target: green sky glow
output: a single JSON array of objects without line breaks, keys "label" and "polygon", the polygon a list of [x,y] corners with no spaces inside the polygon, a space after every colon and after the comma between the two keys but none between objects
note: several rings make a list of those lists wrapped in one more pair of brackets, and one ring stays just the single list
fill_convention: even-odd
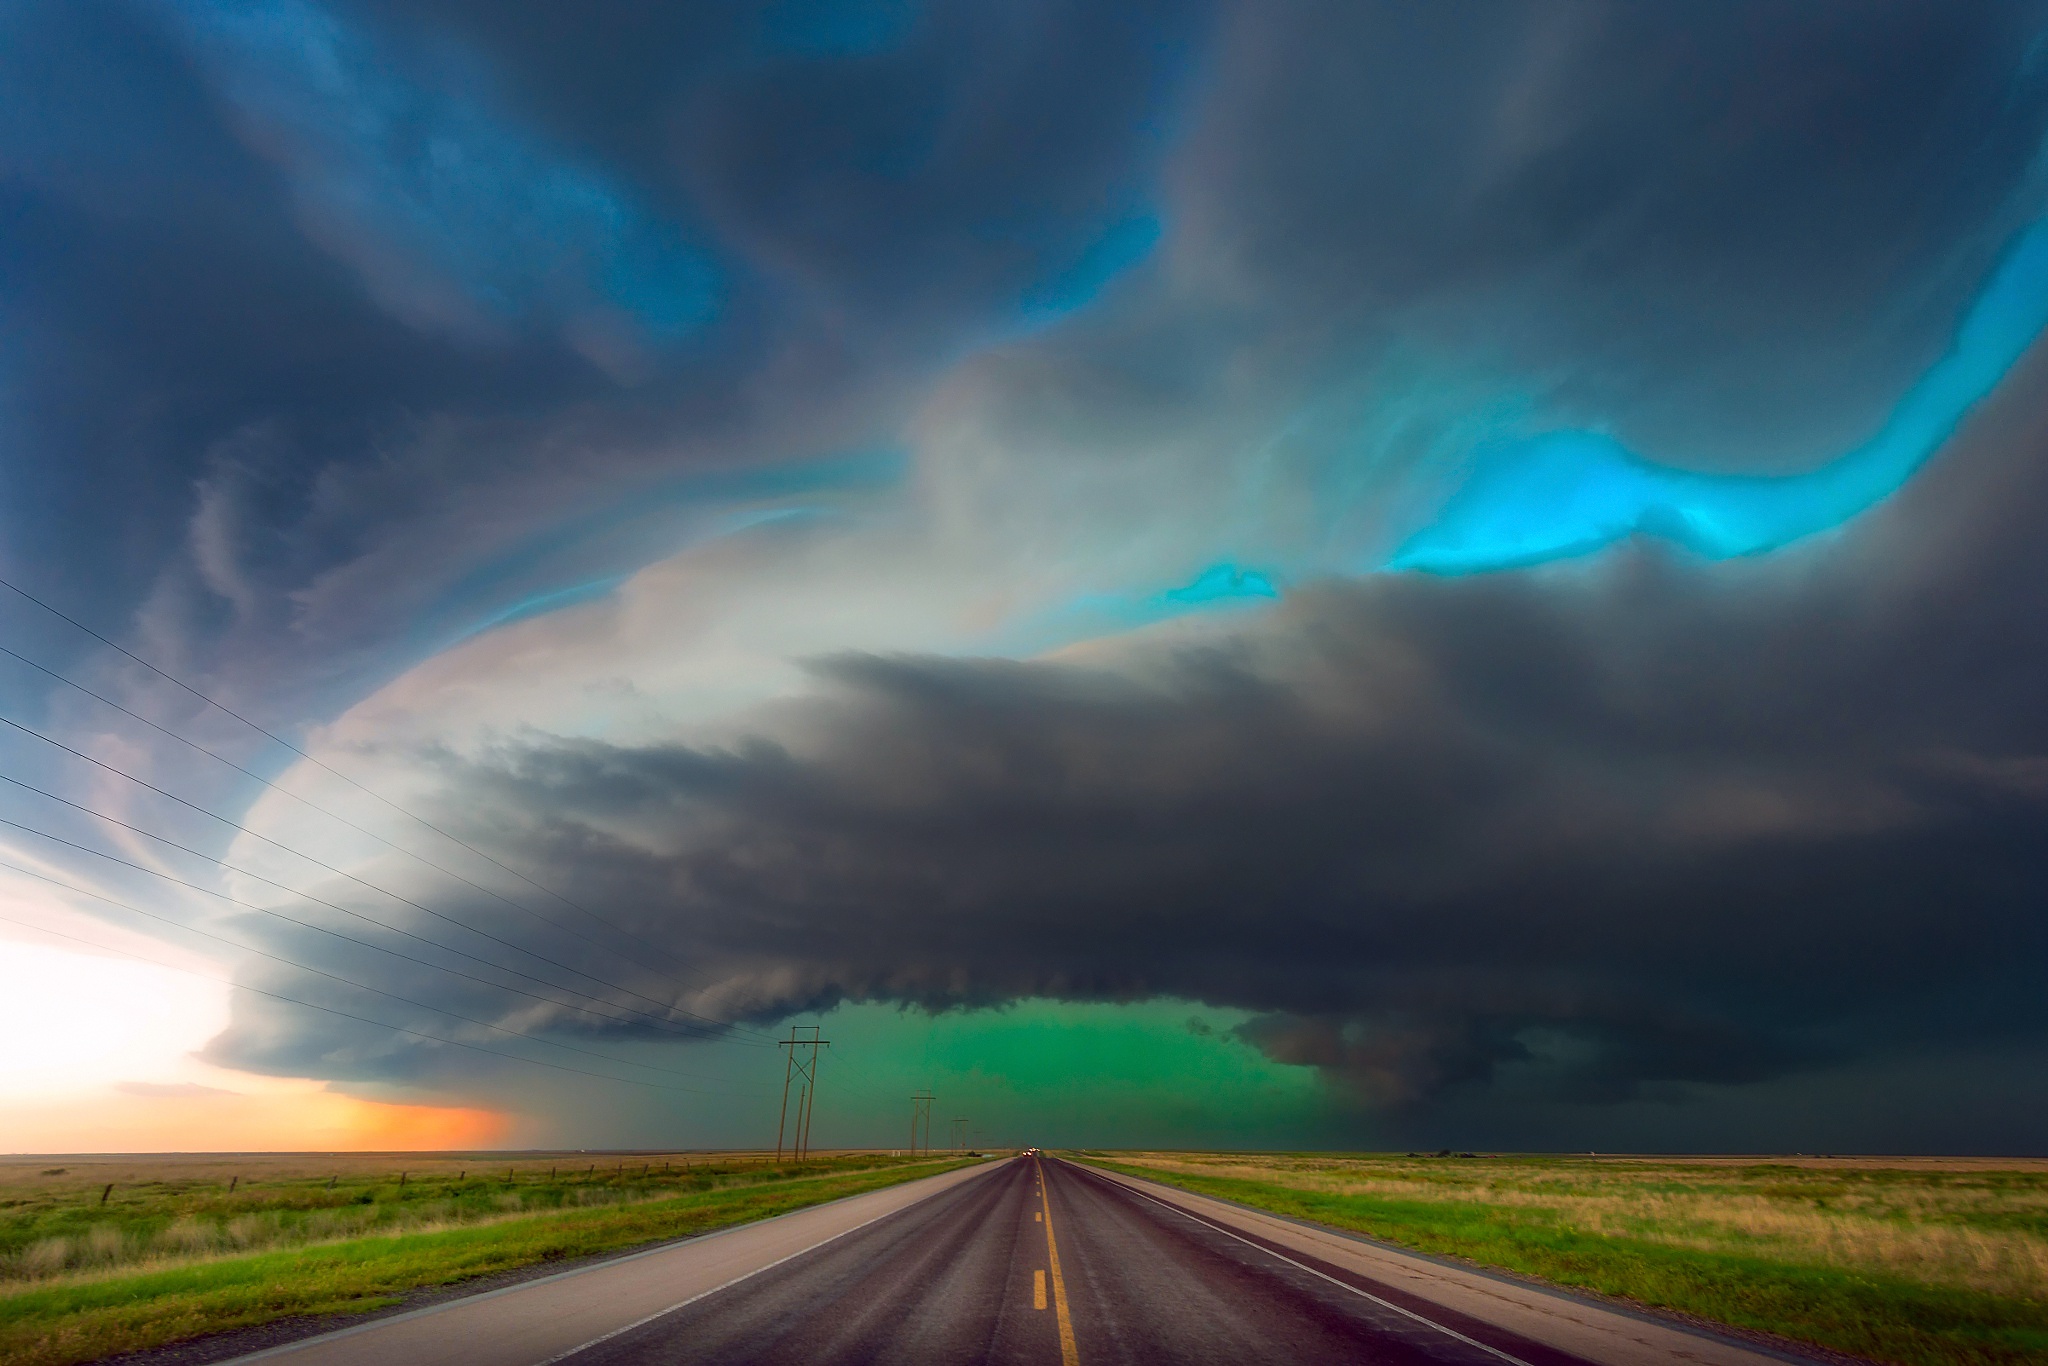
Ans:
[{"label": "green sky glow", "polygon": [[[829,1041],[813,1133],[814,1147],[900,1147],[908,1144],[912,1092],[933,1091],[933,1142],[943,1148],[956,1115],[969,1118],[972,1141],[988,1146],[1314,1147],[1357,1142],[1359,1114],[1336,1100],[1312,1069],[1275,1064],[1230,1033],[1248,1014],[1170,999],[1128,1004],[1070,1004],[1039,999],[996,1009],[929,1014],[882,1005],[851,1005],[793,1021],[799,1027],[817,1024]],[[780,1052],[728,1043],[685,1050],[645,1042],[612,1052],[714,1079],[720,1094],[673,1099],[646,1093],[641,1105],[621,1108],[616,1086],[537,1090],[515,1121],[515,1145],[588,1144],[642,1148],[772,1147],[784,1065]],[[595,1114],[615,1117],[602,1134],[588,1129]]]},{"label": "green sky glow", "polygon": [[984,1144],[1214,1145],[1289,1146],[1329,1132],[1332,1116],[1327,1092],[1310,1069],[1274,1064],[1228,1032],[1247,1016],[1169,1000],[1125,1005],[1081,1005],[1033,1000],[1004,1009],[929,1015],[878,1006],[847,1006],[816,1020],[834,1042],[823,1083],[816,1135],[821,1142],[907,1143],[909,1094],[922,1086],[935,1092],[934,1137],[939,1144],[951,1118],[966,1116]]}]

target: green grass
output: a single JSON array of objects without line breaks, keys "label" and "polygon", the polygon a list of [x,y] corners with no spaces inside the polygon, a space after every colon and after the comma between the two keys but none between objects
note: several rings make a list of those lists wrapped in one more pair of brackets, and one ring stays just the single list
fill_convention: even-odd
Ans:
[{"label": "green grass", "polygon": [[[435,1228],[551,1209],[617,1204],[651,1197],[775,1179],[775,1164],[763,1155],[593,1156],[578,1153],[511,1159],[487,1154],[409,1154],[328,1155],[252,1154],[70,1159],[0,1162],[0,1285],[202,1256],[259,1251],[374,1233]],[[877,1164],[873,1155],[821,1157],[806,1169],[819,1172]]]},{"label": "green grass", "polygon": [[1430,1159],[1312,1155],[1088,1154],[1097,1165],[1414,1248],[1878,1360],[1917,1366],[2007,1366],[2048,1360],[2048,1171],[2032,1163],[2003,1171],[1848,1163],[1838,1165],[1528,1158]]},{"label": "green grass", "polygon": [[[576,1204],[575,1193],[591,1193],[593,1174],[543,1187],[535,1177],[528,1195],[557,1201],[547,1212],[507,1215],[485,1197],[507,1193],[507,1182],[477,1182],[466,1205],[443,1192],[416,1203],[440,1205],[439,1225],[401,1222],[415,1214],[397,1188],[350,1193],[351,1207],[375,1210],[390,1231],[248,1254],[156,1259],[157,1264],[0,1282],[0,1360],[15,1366],[58,1366],[294,1316],[363,1311],[392,1303],[404,1292],[723,1228],[952,1169],[963,1164],[849,1155],[781,1169],[763,1165],[700,1163],[687,1177],[677,1172],[665,1194],[650,1176],[628,1191],[620,1174],[610,1203]],[[189,1207],[224,1196],[187,1190],[152,1202],[139,1198],[118,1224],[97,1205],[67,1211],[47,1201],[11,1211],[41,1237],[31,1241],[0,1219],[0,1229],[28,1248],[48,1241],[52,1228],[114,1226],[131,1241],[140,1229],[197,1222]],[[329,1194],[320,1182],[283,1182],[265,1207],[225,1217],[279,1216],[329,1207],[306,1202]]]}]

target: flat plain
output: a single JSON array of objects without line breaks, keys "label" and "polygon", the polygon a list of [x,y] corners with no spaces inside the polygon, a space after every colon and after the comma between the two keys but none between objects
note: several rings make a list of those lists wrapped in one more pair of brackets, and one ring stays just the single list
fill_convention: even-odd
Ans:
[{"label": "flat plain", "polygon": [[12,1366],[57,1366],[296,1316],[359,1312],[394,1304],[404,1293],[709,1231],[946,1170],[955,1163],[866,1152],[819,1154],[799,1165],[756,1153],[559,1153],[82,1155],[0,1158],[0,1360]]},{"label": "flat plain", "polygon": [[1864,1358],[1911,1364],[2048,1362],[2048,1160],[1963,1158],[1481,1156],[1098,1152],[1083,1160],[1199,1192],[1364,1234],[1412,1249]]}]

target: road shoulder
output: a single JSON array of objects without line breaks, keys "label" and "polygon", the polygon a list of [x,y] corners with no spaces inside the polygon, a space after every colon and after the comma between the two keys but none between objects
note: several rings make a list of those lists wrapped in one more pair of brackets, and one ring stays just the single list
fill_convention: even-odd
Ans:
[{"label": "road shoulder", "polygon": [[296,1349],[311,1349],[331,1340],[389,1331],[390,1326],[614,1269],[670,1254],[692,1255],[692,1250],[730,1240],[742,1247],[750,1240],[734,1236],[766,1233],[779,1241],[802,1237],[799,1229],[822,1226],[821,1240],[844,1218],[848,1207],[863,1203],[893,1208],[911,1204],[993,1164],[983,1163],[869,1191],[860,1192],[747,1222],[567,1260],[544,1262],[450,1285],[400,1292],[395,1303],[360,1313],[303,1315],[100,1359],[92,1366],[201,1366],[296,1354]]},{"label": "road shoulder", "polygon": [[1723,1331],[1608,1304],[1561,1289],[1410,1252],[1345,1231],[1112,1171],[1089,1162],[1067,1159],[1131,1190],[1291,1254],[1308,1257],[1382,1285],[1397,1294],[1462,1315],[1601,1366],[1665,1366],[1676,1359],[1704,1366],[1774,1366],[1854,1363],[1859,1359],[1801,1345],[1749,1340],[1736,1330]]}]

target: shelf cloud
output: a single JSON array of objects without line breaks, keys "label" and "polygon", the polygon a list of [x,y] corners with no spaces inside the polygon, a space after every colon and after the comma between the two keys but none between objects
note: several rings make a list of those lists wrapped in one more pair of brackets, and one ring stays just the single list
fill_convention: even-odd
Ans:
[{"label": "shelf cloud", "polygon": [[[717,1094],[720,1050],[793,1018],[864,1007],[933,1012],[1183,1003],[1224,1021],[1199,1037],[1322,1080],[1339,1132],[1586,1136],[1631,1106],[1723,1107],[1764,1144],[1782,1087],[1848,1087],[1875,1143],[1914,1096],[1878,1097],[1876,1070],[1951,1057],[1963,1071],[2042,1048],[2047,768],[2042,329],[2048,321],[2048,10],[2037,4],[1727,4],[1706,15],[1614,4],[1020,3],[590,4],[565,12],[448,0],[141,0],[104,6],[14,5],[0,21],[0,353],[6,575],[163,669],[160,674],[12,598],[1,711],[104,761],[97,770],[15,733],[0,768],[78,805],[10,790],[3,815],[74,840],[6,839],[242,947],[205,946],[244,987],[212,1062],[385,1093],[518,1107],[517,1058],[623,1048]],[[1954,1146],[2010,1132],[1957,1112]]]}]

